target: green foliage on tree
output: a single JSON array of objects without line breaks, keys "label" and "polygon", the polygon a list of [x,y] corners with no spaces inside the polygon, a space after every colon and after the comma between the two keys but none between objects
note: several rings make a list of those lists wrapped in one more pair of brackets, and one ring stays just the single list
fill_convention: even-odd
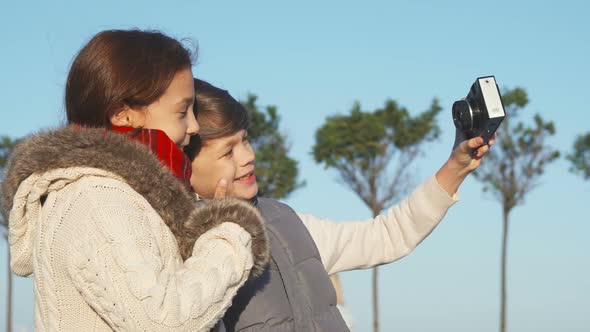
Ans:
[{"label": "green foliage on tree", "polygon": [[547,144],[546,140],[555,134],[555,127],[552,121],[546,121],[537,113],[533,118],[532,124],[528,124],[523,121],[519,121],[520,114],[529,102],[527,92],[523,89],[518,87],[503,92],[503,101],[507,115],[497,132],[496,144],[492,148],[479,168],[475,172],[476,178],[483,183],[484,191],[491,193],[496,200],[502,204],[503,212],[503,231],[501,269],[501,288],[500,331],[504,332],[506,328],[506,265],[509,216],[513,208],[524,203],[527,194],[539,185],[539,180],[547,166],[559,157],[559,152]]},{"label": "green foliage on tree", "polygon": [[298,180],[298,162],[287,155],[290,149],[286,135],[281,132],[279,128],[280,118],[278,114],[278,110],[276,106],[268,106],[262,111],[256,102],[257,100],[257,95],[249,94],[246,101],[241,102],[248,111],[250,116],[250,128],[248,132],[248,136],[256,154],[256,175],[258,182],[260,196],[269,197],[276,199],[286,198],[290,194],[297,189],[302,187],[305,183]]},{"label": "green foliage on tree", "polygon": [[[420,154],[422,144],[437,138],[440,130],[436,122],[436,116],[441,110],[438,100],[434,99],[429,109],[413,117],[406,108],[399,106],[395,100],[387,100],[384,106],[372,112],[363,111],[359,102],[355,103],[349,114],[329,117],[323,125],[316,133],[316,142],[313,148],[313,154],[315,161],[337,171],[341,180],[363,201],[375,216],[402,197],[411,189],[410,166]],[[379,330],[378,307],[378,269],[373,268],[373,320],[374,332]]]},{"label": "green foliage on tree", "polygon": [[[9,155],[16,143],[16,141],[7,136],[1,136],[0,139],[0,172],[4,172],[3,171],[7,163]],[[4,173],[0,173],[1,176]]]},{"label": "green foliage on tree", "polygon": [[[338,171],[340,178],[369,208],[374,216],[406,193],[410,182],[409,166],[419,154],[422,143],[433,140],[438,137],[440,130],[436,122],[436,115],[442,110],[436,98],[428,110],[414,117],[409,112],[406,108],[401,107],[393,100],[386,100],[384,107],[371,112],[362,111],[360,103],[355,103],[349,114],[329,117],[324,124],[316,133],[316,142],[313,148],[313,154],[315,161]],[[393,170],[389,166],[394,158],[397,162]]]},{"label": "green foliage on tree", "polygon": [[570,169],[571,172],[576,173],[580,175],[586,180],[590,179],[590,132],[583,135],[578,136],[574,143],[573,147],[573,151],[566,157],[571,163],[572,165]]}]

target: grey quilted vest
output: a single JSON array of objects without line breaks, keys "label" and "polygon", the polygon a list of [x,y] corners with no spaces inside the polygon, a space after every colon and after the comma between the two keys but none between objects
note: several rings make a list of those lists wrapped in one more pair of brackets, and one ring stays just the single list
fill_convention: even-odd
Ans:
[{"label": "grey quilted vest", "polygon": [[256,204],[265,219],[272,257],[269,267],[260,277],[248,280],[238,292],[224,318],[225,328],[230,331],[349,331],[336,305],[336,295],[328,275],[323,265],[317,248],[305,225],[291,208],[272,199],[258,198]]}]

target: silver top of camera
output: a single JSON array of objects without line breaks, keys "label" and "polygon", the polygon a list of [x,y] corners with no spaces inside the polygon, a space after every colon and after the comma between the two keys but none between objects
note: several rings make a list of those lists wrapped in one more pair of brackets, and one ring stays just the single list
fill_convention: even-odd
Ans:
[{"label": "silver top of camera", "polygon": [[479,83],[485,103],[487,107],[488,113],[489,118],[494,118],[501,117],[505,116],[505,115],[500,95],[498,91],[495,79],[492,75],[488,77],[479,78]]}]

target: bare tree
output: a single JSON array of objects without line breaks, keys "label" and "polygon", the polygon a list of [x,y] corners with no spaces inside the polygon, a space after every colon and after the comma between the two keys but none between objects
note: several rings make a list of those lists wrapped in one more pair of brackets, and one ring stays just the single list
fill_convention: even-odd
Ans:
[{"label": "bare tree", "polygon": [[[12,331],[12,274],[10,266],[10,251],[8,247],[7,253],[7,277],[6,320],[6,331]],[[7,163],[9,155],[17,142],[6,136],[2,136],[0,139],[0,188],[2,183],[5,167]],[[7,243],[7,248],[8,246],[8,217],[4,214],[4,209],[0,207],[0,226],[3,236]]]},{"label": "bare tree", "polygon": [[[415,117],[411,116],[406,108],[399,107],[394,100],[387,100],[384,107],[373,112],[362,111],[359,103],[354,104],[350,114],[330,117],[316,133],[316,142],[313,151],[315,161],[337,170],[341,181],[353,191],[367,206],[375,218],[383,209],[405,196],[411,187],[409,167],[419,155],[421,145],[438,137],[440,131],[435,119],[441,109],[436,98],[429,109]],[[378,284],[378,270],[375,266],[373,270],[373,289],[372,293],[373,309],[373,328],[375,332],[379,331]]]},{"label": "bare tree", "polygon": [[507,248],[510,213],[515,207],[524,203],[526,195],[539,185],[539,181],[547,165],[559,157],[559,152],[546,144],[547,138],[555,134],[555,125],[551,121],[545,122],[539,114],[534,116],[532,126],[518,120],[521,111],[528,103],[528,97],[526,91],[520,87],[503,92],[503,99],[507,114],[506,118],[498,130],[496,143],[486,159],[475,173],[476,178],[484,184],[484,191],[492,193],[493,197],[502,204],[503,225],[501,259],[501,297],[500,320],[500,332],[506,331],[506,308],[507,298],[506,275]]}]

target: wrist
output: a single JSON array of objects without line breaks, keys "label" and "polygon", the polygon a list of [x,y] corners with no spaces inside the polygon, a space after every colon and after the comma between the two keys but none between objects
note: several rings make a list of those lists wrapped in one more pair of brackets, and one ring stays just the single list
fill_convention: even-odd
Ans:
[{"label": "wrist", "polygon": [[454,153],[452,153],[445,163],[441,168],[445,168],[449,170],[451,172],[461,176],[465,176],[469,174],[469,170],[468,166],[469,162],[467,162],[467,164],[458,158],[458,156]]},{"label": "wrist", "polygon": [[435,175],[436,179],[444,190],[451,196],[456,193],[459,187],[466,177],[470,172],[468,168],[463,166],[461,163],[456,160],[451,156],[439,170]]}]

